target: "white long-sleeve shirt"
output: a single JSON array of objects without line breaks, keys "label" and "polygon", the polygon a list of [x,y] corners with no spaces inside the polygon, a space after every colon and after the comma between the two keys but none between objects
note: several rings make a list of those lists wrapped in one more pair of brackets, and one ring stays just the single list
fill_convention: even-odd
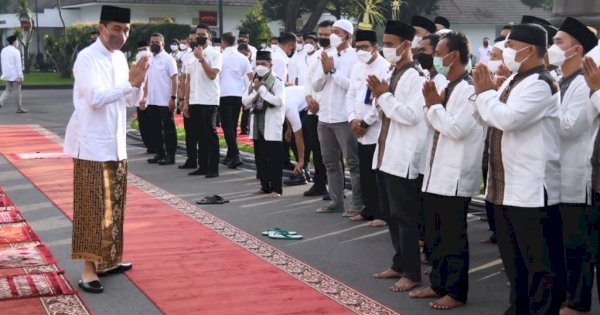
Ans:
[{"label": "white long-sleeve shirt", "polygon": [[590,90],[586,83],[582,74],[580,72],[573,80],[564,94],[559,108],[560,122],[560,153],[561,175],[561,190],[560,201],[564,203],[575,203],[582,204],[587,203],[591,204],[591,159],[592,153],[590,142],[593,142],[593,132],[591,115],[593,108],[589,96]]},{"label": "white long-sleeve shirt", "polygon": [[0,54],[1,64],[1,69],[2,75],[0,79],[6,81],[15,81],[23,78],[23,75],[20,51],[12,45],[8,45],[2,49]]},{"label": "white long-sleeve shirt", "polygon": [[329,123],[334,123],[347,122],[346,104],[345,103],[347,91],[350,85],[350,73],[354,64],[359,62],[356,56],[356,52],[353,48],[349,47],[338,53],[333,54],[334,65],[336,72],[332,74],[325,74],[323,70],[322,63],[318,61],[318,66],[311,83],[314,90],[321,93],[320,98],[320,108],[318,113],[320,122]]},{"label": "white long-sleeve shirt", "polygon": [[381,123],[378,118],[378,112],[372,105],[373,97],[372,95],[367,99],[368,90],[367,79],[368,75],[374,75],[383,80],[387,78],[390,65],[384,58],[378,55],[376,59],[370,64],[359,62],[355,64],[351,72],[350,79],[350,84],[346,98],[346,110],[348,123],[356,119],[365,121],[369,126],[364,136],[358,138],[358,142],[364,145],[368,145],[377,143],[379,131],[381,127]]},{"label": "white long-sleeve shirt", "polygon": [[551,75],[541,67],[527,74],[519,74],[523,77],[520,83],[512,87],[506,103],[501,102],[499,98],[516,75],[514,74],[506,80],[498,91],[489,90],[479,94],[476,99],[475,105],[480,118],[487,126],[495,128],[503,132],[501,140],[501,156],[494,157],[490,143],[490,166],[492,158],[500,158],[503,168],[503,172],[489,168],[486,198],[490,199],[490,182],[495,176],[494,171],[504,178],[501,205],[520,207],[543,207],[545,203],[545,191],[547,195],[547,205],[557,205],[560,200],[560,128],[559,113],[560,93],[557,89],[556,82],[552,81]]},{"label": "white long-sleeve shirt", "polygon": [[135,105],[140,101],[142,94],[139,88],[132,87],[129,81],[129,68],[124,54],[119,50],[112,52],[108,51],[99,39],[88,47],[80,52],[74,66],[73,71],[75,80],[73,94],[74,111],[67,126],[64,145],[64,152],[75,158],[93,161],[119,161],[127,158],[126,147],[126,107]]},{"label": "white long-sleeve shirt", "polygon": [[[266,141],[281,141],[283,134],[283,126],[285,115],[285,85],[281,80],[276,79],[271,91],[264,85],[261,86],[258,91],[251,88],[242,95],[242,102],[245,108],[251,108],[256,98],[260,95],[264,101],[269,103],[274,106],[265,108],[265,124],[264,137]],[[252,113],[250,117],[250,139],[256,139],[257,135],[254,135],[254,113]]]}]

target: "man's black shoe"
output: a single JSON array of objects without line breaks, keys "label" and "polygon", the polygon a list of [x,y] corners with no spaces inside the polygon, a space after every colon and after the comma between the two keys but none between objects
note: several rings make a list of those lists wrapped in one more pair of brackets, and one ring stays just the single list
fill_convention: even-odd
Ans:
[{"label": "man's black shoe", "polygon": [[157,164],[162,165],[170,165],[175,164],[175,157],[173,156],[167,156],[157,162],[159,163]]},{"label": "man's black shoe", "polygon": [[291,186],[302,185],[306,184],[305,176],[302,174],[298,175],[294,175],[283,181],[283,184],[287,186]]},{"label": "man's black shoe", "polygon": [[147,162],[152,164],[156,164],[157,163],[165,157],[165,156],[166,155],[158,154],[153,157],[154,158],[147,159]]},{"label": "man's black shoe", "polygon": [[322,196],[326,194],[327,192],[328,191],[324,188],[319,188],[314,185],[310,188],[310,189],[302,194],[306,197],[309,197]]},{"label": "man's black shoe", "polygon": [[116,274],[123,273],[132,269],[133,268],[133,264],[131,263],[121,263],[120,265],[115,268],[105,272],[101,272],[97,273],[98,277],[103,277]]},{"label": "man's black shoe", "polygon": [[220,161],[222,162],[220,163],[227,165],[229,165],[233,159],[228,157],[226,157]]},{"label": "man's black shoe", "polygon": [[96,280],[88,282],[84,282],[83,280],[79,280],[78,286],[84,291],[89,293],[93,293],[97,294],[102,293],[104,289],[100,281]]},{"label": "man's black shoe", "polygon": [[189,173],[187,174],[193,176],[202,175],[206,175],[207,173],[207,172],[203,170],[197,169],[197,170]]},{"label": "man's black shoe", "polygon": [[205,175],[205,178],[215,178],[219,176],[218,173],[209,173]]},{"label": "man's black shoe", "polygon": [[241,135],[248,135],[248,132],[246,131],[242,131],[238,134]]},{"label": "man's black shoe", "polygon": [[295,167],[295,164],[290,161],[286,161],[288,162],[285,162],[283,168],[284,170],[288,170],[293,171]]},{"label": "man's black shoe", "polygon": [[197,167],[196,163],[191,162],[188,158],[184,164],[178,166],[179,169],[193,169],[197,168]]},{"label": "man's black shoe", "polygon": [[239,159],[235,159],[237,160],[232,160],[227,164],[229,169],[235,169],[243,164]]}]

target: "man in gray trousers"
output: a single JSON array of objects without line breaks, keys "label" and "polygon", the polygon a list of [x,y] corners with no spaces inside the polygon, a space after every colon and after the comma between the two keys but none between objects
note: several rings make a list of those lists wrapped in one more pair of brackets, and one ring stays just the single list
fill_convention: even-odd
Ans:
[{"label": "man in gray trousers", "polygon": [[[337,49],[332,53],[323,52],[320,58],[321,62],[311,83],[314,90],[321,93],[319,116],[318,132],[323,160],[326,167],[331,203],[317,210],[318,213],[325,213],[343,211],[343,216],[350,217],[360,213],[363,207],[360,184],[360,175],[357,140],[351,129],[348,119],[345,101],[350,82],[350,74],[352,67],[358,61],[355,50],[351,46],[353,28],[352,23],[344,19],[336,21],[333,25],[330,40],[331,46]],[[344,211],[344,174],[340,158],[342,154],[346,161],[351,175],[352,187],[352,201],[349,209]]]}]

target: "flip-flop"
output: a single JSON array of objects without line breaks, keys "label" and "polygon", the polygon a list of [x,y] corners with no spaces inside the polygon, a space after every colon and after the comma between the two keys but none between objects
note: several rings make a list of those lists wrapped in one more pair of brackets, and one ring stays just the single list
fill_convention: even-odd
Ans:
[{"label": "flip-flop", "polygon": [[200,200],[196,201],[197,204],[222,204],[229,203],[229,201],[218,195],[215,195],[211,196],[207,196],[203,198]]},{"label": "flip-flop", "polygon": [[344,209],[336,208],[332,208],[328,206],[324,207],[323,207],[316,210],[317,213],[331,213],[340,212],[344,212]]},{"label": "flip-flop", "polygon": [[281,228],[277,227],[274,227],[270,229],[262,232],[261,234],[264,236],[268,236],[270,232],[274,231],[281,232],[286,232],[290,235],[295,235],[298,233],[294,231],[287,231]]},{"label": "flip-flop", "polygon": [[295,240],[299,240],[303,238],[303,236],[301,235],[296,235],[298,234],[293,235],[287,232],[283,231],[271,231],[270,233],[269,231],[268,237],[272,239],[282,239]]}]

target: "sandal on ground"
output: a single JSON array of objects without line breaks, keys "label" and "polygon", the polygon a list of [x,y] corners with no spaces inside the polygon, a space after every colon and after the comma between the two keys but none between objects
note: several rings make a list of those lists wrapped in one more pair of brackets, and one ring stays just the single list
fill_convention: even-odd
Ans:
[{"label": "sandal on ground", "polygon": [[317,213],[329,213],[342,212],[345,210],[342,208],[338,208],[331,206],[324,206],[326,207],[322,207],[316,210]]},{"label": "sandal on ground", "polygon": [[261,234],[264,236],[268,236],[270,232],[284,232],[289,234],[290,235],[295,235],[298,233],[294,231],[288,231],[284,229],[278,227],[274,227],[270,229],[262,232]]},{"label": "sandal on ground", "polygon": [[203,198],[200,200],[196,201],[197,204],[222,204],[229,203],[229,200],[225,199],[222,197],[218,195],[215,195],[211,196],[207,196]]},{"label": "sandal on ground", "polygon": [[294,234],[290,234],[289,232],[285,231],[270,231],[268,235],[269,238],[274,239],[282,239],[295,240],[299,240],[303,238],[303,236],[302,235]]},{"label": "sandal on ground", "polygon": [[344,211],[344,214],[343,212],[342,217],[348,217],[350,218],[360,214],[360,212],[355,210],[347,210],[349,211]]}]

